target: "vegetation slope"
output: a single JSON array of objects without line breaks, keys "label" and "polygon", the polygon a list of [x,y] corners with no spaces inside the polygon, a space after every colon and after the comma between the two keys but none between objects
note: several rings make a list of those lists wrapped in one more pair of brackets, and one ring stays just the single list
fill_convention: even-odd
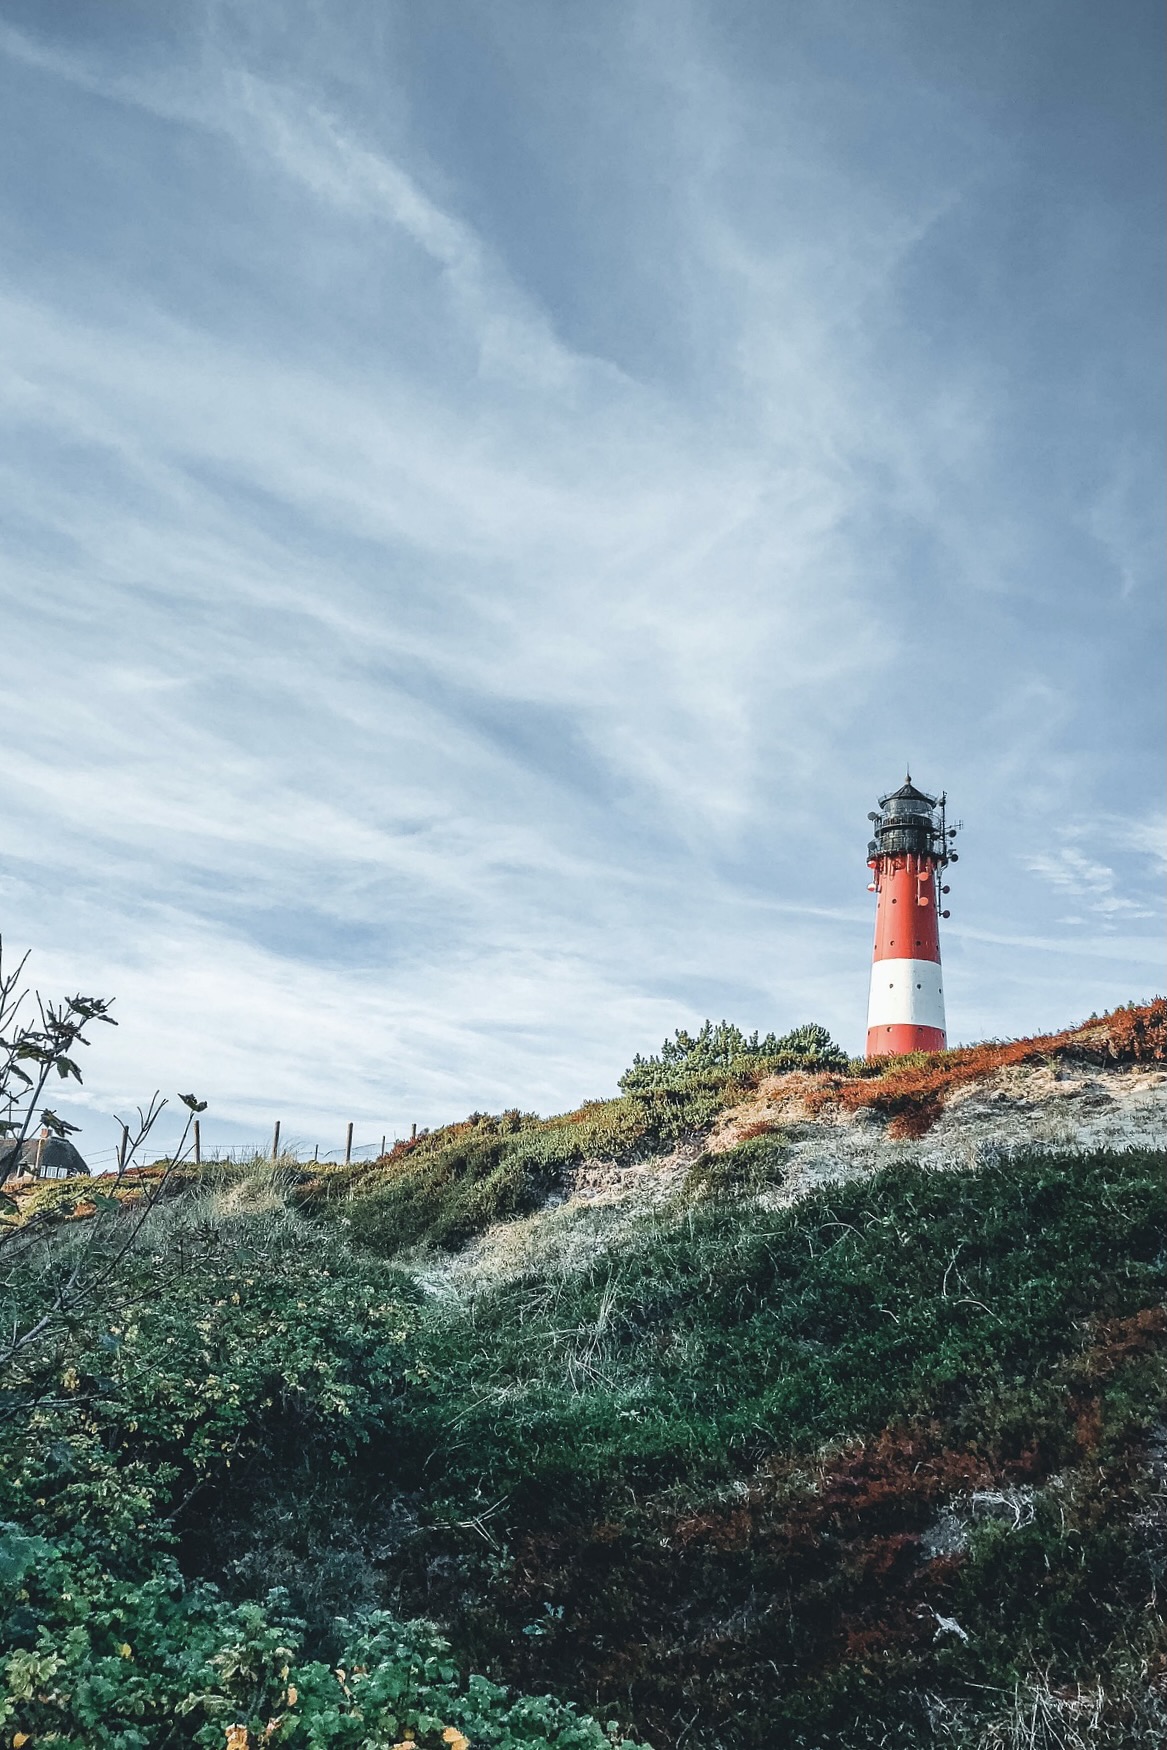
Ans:
[{"label": "vegetation slope", "polygon": [[[949,1173],[904,1160],[786,1202],[769,1194],[782,1175],[787,1138],[768,1120],[703,1156],[700,1145],[774,1076],[790,1075],[822,1123],[859,1108],[906,1138],[927,1130],[957,1088],[1009,1065],[1085,1058],[1117,1077],[1157,1073],[1167,1042],[1167,1004],[1156,1002],[1047,1038],[876,1064],[849,1064],[818,1028],[760,1041],[725,1025],[678,1037],[622,1077],[620,1097],[557,1119],[485,1114],[399,1147],[373,1166],[317,1171],[292,1163],[128,1173],[112,1199],[79,1181],[17,1192],[7,1218],[4,1330],[43,1333],[2,1356],[7,1392],[0,1433],[5,1729],[15,1745],[153,1745],[600,1744],[625,1735],[660,1747],[1158,1745],[1167,1737],[1167,1643],[1155,1605],[1167,1555],[1163,1154],[1151,1149],[1010,1151]],[[540,1208],[591,1160],[651,1162],[669,1152],[689,1163],[673,1196],[636,1210],[613,1242],[551,1253],[505,1275],[451,1272],[440,1263],[495,1224]]]}]

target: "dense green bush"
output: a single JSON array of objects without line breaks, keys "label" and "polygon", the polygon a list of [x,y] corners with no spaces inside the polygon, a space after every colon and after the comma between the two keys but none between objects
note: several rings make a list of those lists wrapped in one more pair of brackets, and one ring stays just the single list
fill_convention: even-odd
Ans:
[{"label": "dense green bush", "polygon": [[133,1209],[18,1239],[2,1286],[4,1328],[31,1331],[82,1266],[91,1290],[62,1328],[53,1323],[9,1365],[0,1439],[0,1720],[16,1742],[52,1742],[71,1750],[153,1750],[153,1746],[371,1746],[410,1736],[419,1744],[559,1745],[580,1750],[609,1742],[600,1728],[555,1701],[513,1700],[480,1677],[463,1682],[444,1642],[424,1623],[404,1625],[380,1612],[336,1630],[343,1645],[331,1663],[315,1656],[283,1597],[230,1604],[212,1585],[184,1579],[175,1557],[190,1527],[236,1502],[299,1486],[303,1506],[320,1476],[359,1472],[374,1447],[383,1463],[391,1441],[408,1431],[410,1394],[425,1388],[417,1353],[418,1293],[393,1269],[283,1207],[278,1181],[241,1186],[237,1182],[159,1206],[127,1251]]},{"label": "dense green bush", "polygon": [[306,1750],[369,1750],[407,1739],[423,1750],[468,1750],[468,1745],[565,1750],[609,1750],[619,1739],[552,1697],[516,1699],[480,1675],[463,1680],[447,1642],[426,1622],[400,1623],[381,1611],[346,1629],[346,1645],[335,1666],[304,1656],[299,1625],[277,1593],[260,1604],[227,1605],[212,1586],[186,1584],[173,1560],[159,1555],[144,1582],[127,1582],[85,1559],[78,1561],[66,1545],[25,1535],[13,1525],[0,1527],[0,1723],[16,1745],[52,1743],[64,1750],[143,1750],[184,1745],[233,1750],[264,1743]]},{"label": "dense green bush", "polygon": [[423,1147],[404,1156],[389,1176],[347,1207],[344,1214],[364,1245],[386,1256],[420,1243],[455,1248],[493,1222],[527,1212],[541,1200],[548,1177],[538,1164],[525,1159],[506,1135],[485,1134],[459,1138],[443,1146]]},{"label": "dense green bush", "polygon": [[760,1068],[770,1074],[796,1069],[845,1071],[849,1060],[824,1027],[807,1023],[778,1038],[771,1032],[762,1039],[757,1031],[748,1037],[732,1023],[705,1021],[695,1036],[681,1029],[663,1043],[659,1056],[643,1057],[637,1053],[632,1065],[621,1077],[618,1084],[625,1092],[674,1087],[708,1072]]},{"label": "dense green bush", "polygon": [[345,1463],[384,1423],[389,1407],[411,1377],[417,1293],[391,1268],[354,1253],[338,1234],[320,1234],[277,1204],[263,1213],[224,1213],[209,1196],[156,1209],[134,1248],[118,1260],[124,1230],[134,1218],[128,1209],[102,1233],[80,1222],[33,1246],[2,1286],[5,1322],[18,1327],[31,1323],[74,1269],[82,1250],[114,1265],[64,1332],[24,1353],[10,1371],[0,1484],[24,1521],[47,1533],[75,1522],[74,1479],[123,1461],[148,1468],[159,1503],[180,1498],[222,1471],[277,1462],[288,1450],[311,1451],[326,1465]]}]

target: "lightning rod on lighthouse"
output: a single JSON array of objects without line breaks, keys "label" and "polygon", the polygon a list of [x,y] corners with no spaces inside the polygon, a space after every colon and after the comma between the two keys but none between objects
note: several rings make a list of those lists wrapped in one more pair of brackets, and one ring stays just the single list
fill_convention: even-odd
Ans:
[{"label": "lightning rod on lighthouse", "polygon": [[909,774],[901,788],[880,798],[878,811],[869,815],[876,832],[868,846],[868,864],[873,872],[871,887],[878,895],[866,1048],[867,1057],[946,1048],[944,996],[939,939],[939,919],[950,915],[939,903],[948,890],[939,875],[958,854],[950,847],[958,829],[946,823],[946,796],[933,797],[914,787]]}]

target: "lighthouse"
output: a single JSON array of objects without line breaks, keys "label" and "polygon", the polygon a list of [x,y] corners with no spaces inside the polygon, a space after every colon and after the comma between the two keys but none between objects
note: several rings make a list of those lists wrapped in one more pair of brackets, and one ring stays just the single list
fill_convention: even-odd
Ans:
[{"label": "lighthouse", "polygon": [[867,1057],[945,1049],[945,1016],[938,919],[950,915],[939,903],[948,888],[941,884],[941,873],[958,855],[950,846],[958,828],[947,826],[944,795],[935,798],[914,787],[909,774],[900,789],[880,798],[878,811],[869,814],[875,833],[868,846],[868,864],[874,875],[869,889],[878,895],[866,1048]]}]

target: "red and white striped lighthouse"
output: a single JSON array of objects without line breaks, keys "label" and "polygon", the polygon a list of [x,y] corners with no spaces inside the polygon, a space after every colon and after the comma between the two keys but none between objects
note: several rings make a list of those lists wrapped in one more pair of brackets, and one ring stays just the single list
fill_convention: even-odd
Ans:
[{"label": "red and white striped lighthouse", "polygon": [[938,903],[949,888],[940,884],[940,872],[958,856],[950,847],[957,828],[946,825],[945,796],[932,797],[914,787],[909,774],[901,788],[879,799],[879,811],[868,816],[875,824],[875,835],[868,845],[868,863],[873,872],[871,887],[878,895],[866,1049],[868,1057],[924,1050],[943,1050],[947,1046],[938,920],[949,915]]}]

